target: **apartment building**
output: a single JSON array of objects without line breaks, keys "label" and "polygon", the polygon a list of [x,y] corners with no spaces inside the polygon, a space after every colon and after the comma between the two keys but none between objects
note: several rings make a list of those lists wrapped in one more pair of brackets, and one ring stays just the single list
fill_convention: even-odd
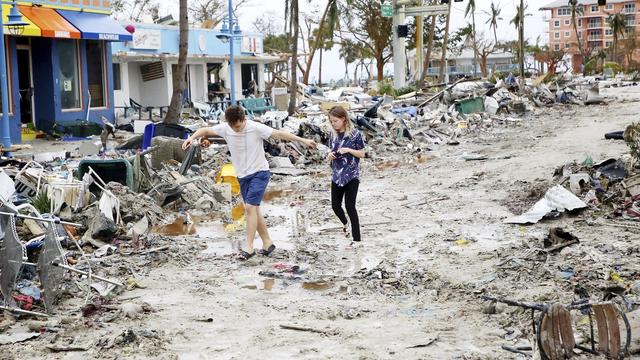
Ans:
[{"label": "apartment building", "polygon": [[[578,45],[578,37],[582,43],[584,48],[589,52],[609,48],[613,43],[613,32],[609,27],[606,20],[608,15],[618,13],[625,14],[629,30],[633,29],[637,31],[640,24],[640,0],[607,0],[605,5],[599,6],[597,0],[577,0],[582,10],[576,19],[577,35],[572,22],[571,8],[568,4],[569,0],[556,0],[539,9],[550,12],[546,14],[548,22],[549,46],[555,50],[561,50],[570,55],[574,71],[579,72],[582,61]],[[640,56],[634,55],[634,58],[640,59]]]}]

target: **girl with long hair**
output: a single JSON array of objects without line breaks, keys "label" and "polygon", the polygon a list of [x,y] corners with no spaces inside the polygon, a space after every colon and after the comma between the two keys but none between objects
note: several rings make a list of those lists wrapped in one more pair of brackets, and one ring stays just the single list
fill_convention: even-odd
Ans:
[{"label": "girl with long hair", "polygon": [[[329,145],[331,151],[326,158],[331,162],[332,172],[331,197],[332,209],[343,225],[343,229],[347,238],[351,230],[353,241],[357,242],[361,241],[360,227],[358,215],[356,208],[356,200],[360,181],[359,162],[365,156],[363,135],[354,127],[345,109],[339,106],[335,106],[328,111],[329,119],[331,123],[332,132]],[[343,198],[348,219],[342,207]]]}]

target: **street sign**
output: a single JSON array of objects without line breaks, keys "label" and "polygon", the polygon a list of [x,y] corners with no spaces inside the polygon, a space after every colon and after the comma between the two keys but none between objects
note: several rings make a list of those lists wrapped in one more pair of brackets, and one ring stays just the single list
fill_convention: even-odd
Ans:
[{"label": "street sign", "polygon": [[413,7],[407,7],[403,10],[399,10],[407,16],[423,16],[442,15],[446,15],[448,11],[448,5],[444,4],[442,5],[433,5]]},{"label": "street sign", "polygon": [[381,5],[381,9],[382,17],[389,17],[387,18],[393,17],[393,8],[392,4],[386,2]]}]

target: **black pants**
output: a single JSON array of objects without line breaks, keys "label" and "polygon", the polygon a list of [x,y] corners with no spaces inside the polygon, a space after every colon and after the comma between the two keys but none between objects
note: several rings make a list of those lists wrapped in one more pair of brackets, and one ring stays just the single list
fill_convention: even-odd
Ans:
[{"label": "black pants", "polygon": [[361,241],[359,220],[356,208],[356,201],[359,184],[359,179],[354,179],[342,187],[332,182],[331,191],[332,208],[334,212],[343,224],[347,224],[347,218],[342,207],[342,200],[345,199],[345,203],[346,211],[351,222],[353,241]]}]

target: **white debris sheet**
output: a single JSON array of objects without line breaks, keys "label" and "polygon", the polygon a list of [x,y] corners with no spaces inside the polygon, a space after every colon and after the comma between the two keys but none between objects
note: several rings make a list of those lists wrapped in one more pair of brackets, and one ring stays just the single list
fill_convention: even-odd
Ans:
[{"label": "white debris sheet", "polygon": [[553,211],[563,212],[578,209],[586,208],[588,205],[568,190],[558,184],[556,186],[548,190],[543,198],[536,203],[531,209],[522,215],[506,219],[504,223],[513,224],[534,224],[541,220],[546,215]]}]

